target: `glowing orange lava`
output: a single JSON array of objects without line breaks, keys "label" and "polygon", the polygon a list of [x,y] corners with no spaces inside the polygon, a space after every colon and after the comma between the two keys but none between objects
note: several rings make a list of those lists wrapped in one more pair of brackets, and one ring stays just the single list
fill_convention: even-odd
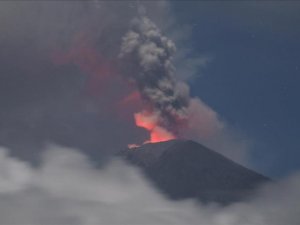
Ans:
[{"label": "glowing orange lava", "polygon": [[134,144],[128,144],[128,148],[130,149],[134,149],[140,147],[140,145]]},{"label": "glowing orange lava", "polygon": [[150,133],[150,140],[145,141],[144,143],[153,143],[171,140],[176,138],[172,133],[168,131],[164,128],[158,125],[158,117],[156,114],[150,113],[143,111],[144,112],[136,113],[134,116],[136,125],[145,129],[149,131]]},{"label": "glowing orange lava", "polygon": [[170,140],[175,139],[175,136],[163,128],[161,127],[155,127],[152,131],[151,129],[150,137],[150,141],[149,141],[150,143],[161,142]]}]

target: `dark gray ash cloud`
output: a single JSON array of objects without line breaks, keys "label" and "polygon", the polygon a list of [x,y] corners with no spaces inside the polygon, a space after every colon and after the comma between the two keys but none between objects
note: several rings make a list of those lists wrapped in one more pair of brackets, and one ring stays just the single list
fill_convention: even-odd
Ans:
[{"label": "dark gray ash cloud", "polygon": [[[12,2],[1,2],[0,43],[0,105],[1,109],[0,118],[0,144],[9,147],[12,154],[24,159],[38,161],[39,152],[47,142],[54,142],[69,146],[79,147],[87,153],[98,159],[107,154],[112,154],[132,142],[141,135],[145,135],[142,131],[134,129],[133,118],[122,118],[111,105],[116,104],[131,89],[116,79],[104,85],[99,84],[99,92],[95,95],[90,95],[87,90],[89,83],[96,83],[98,75],[103,76],[101,71],[94,77],[85,71],[77,64],[78,54],[67,63],[63,64],[55,63],[52,56],[56,52],[67,52],[74,51],[74,46],[80,49],[91,48],[109,61],[117,57],[121,43],[121,38],[128,28],[131,17],[137,13],[133,2],[123,2],[63,1],[58,3],[49,1],[27,1],[21,2],[16,1]],[[162,15],[160,10],[155,10],[157,3],[150,4],[158,19]],[[81,59],[83,62],[94,59]],[[130,132],[126,132],[129,128]]]},{"label": "dark gray ash cloud", "polygon": [[[142,94],[161,114],[161,122],[166,128],[175,132],[177,128],[176,119],[189,117],[188,129],[191,133],[184,131],[187,138],[199,139],[202,143],[219,133],[223,133],[223,122],[219,120],[217,113],[198,99],[190,99],[188,86],[178,79],[181,75],[176,73],[172,59],[177,54],[183,57],[189,52],[187,47],[175,50],[175,44],[171,39],[179,43],[181,38],[177,31],[172,27],[174,23],[168,2],[144,2],[148,15],[138,13],[138,6],[135,2],[121,1],[108,2],[78,1],[72,2],[66,1],[56,4],[50,1],[32,2],[1,2],[1,9],[0,43],[1,51],[0,56],[1,72],[0,76],[1,90],[0,105],[2,110],[0,116],[0,144],[10,147],[12,154],[22,158],[38,160],[39,150],[49,141],[80,148],[96,157],[118,150],[129,143],[140,143],[148,134],[141,129],[135,128],[133,114],[142,109],[136,107],[116,109],[115,105],[132,92],[135,87],[128,85],[128,74],[135,79],[139,77],[137,85]],[[102,58],[115,67],[117,72],[107,80],[102,80],[103,71],[97,71],[94,65],[102,65]],[[57,64],[53,57],[58,52],[71,56],[66,62]],[[131,39],[135,42],[139,42],[139,46],[125,46],[131,34],[139,35],[143,38]],[[98,92],[91,95],[86,90],[91,83]],[[91,50],[100,56],[100,60],[86,53]],[[119,59],[120,48],[127,56]],[[126,71],[116,65],[126,63]],[[162,30],[166,30],[171,37],[167,37]],[[82,63],[86,67],[92,67],[87,70],[82,69]],[[180,68],[180,72],[192,70]],[[116,136],[119,142],[115,142]]]},{"label": "dark gray ash cloud", "polygon": [[159,119],[158,123],[169,130],[177,132],[179,121],[187,119],[187,113],[186,111],[189,104],[189,97],[188,92],[180,88],[180,84],[176,79],[174,74],[175,70],[172,60],[176,49],[175,45],[172,40],[163,35],[159,29],[150,19],[142,15],[134,19],[131,23],[131,29],[123,38],[120,57],[128,57],[128,61],[125,60],[125,67],[128,64],[137,68],[128,72],[130,77],[135,81],[142,96],[158,115]]}]

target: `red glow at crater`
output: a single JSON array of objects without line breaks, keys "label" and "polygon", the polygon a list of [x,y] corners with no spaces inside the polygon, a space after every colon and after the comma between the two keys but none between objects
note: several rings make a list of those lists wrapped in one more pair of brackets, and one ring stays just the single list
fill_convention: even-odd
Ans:
[{"label": "red glow at crater", "polygon": [[153,143],[171,140],[176,138],[173,134],[164,128],[158,125],[158,117],[156,114],[152,113],[153,114],[143,111],[145,112],[136,113],[134,116],[136,125],[145,129],[149,131],[150,133],[150,139],[144,142],[145,143]]}]

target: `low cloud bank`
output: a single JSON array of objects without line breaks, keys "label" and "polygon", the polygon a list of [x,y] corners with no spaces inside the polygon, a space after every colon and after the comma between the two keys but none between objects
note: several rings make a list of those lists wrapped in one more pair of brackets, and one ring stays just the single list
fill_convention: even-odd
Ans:
[{"label": "low cloud bank", "polygon": [[174,202],[167,199],[156,190],[152,186],[141,174],[137,169],[130,166],[121,161],[115,160],[102,169],[96,169],[88,158],[77,150],[50,145],[43,155],[43,161],[40,167],[34,169],[26,162],[10,157],[7,150],[3,148],[0,149],[0,163],[1,167],[0,178],[0,224],[26,225],[47,224],[78,224],[82,225],[91,224],[131,224],[158,224],[163,225],[167,224],[228,225],[298,225],[300,221],[300,209],[299,205],[300,197],[300,174],[296,174],[285,180],[266,186],[260,190],[255,198],[246,202],[238,203],[223,207],[213,204],[206,206],[200,205],[193,201]]}]

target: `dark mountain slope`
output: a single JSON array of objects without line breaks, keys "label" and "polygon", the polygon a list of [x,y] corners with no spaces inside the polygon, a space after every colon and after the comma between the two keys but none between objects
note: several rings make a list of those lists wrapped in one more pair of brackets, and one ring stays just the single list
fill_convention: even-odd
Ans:
[{"label": "dark mountain slope", "polygon": [[195,198],[203,202],[217,202],[226,204],[237,201],[250,196],[257,186],[269,180],[269,179],[234,162],[194,141],[173,140],[171,141],[163,142],[152,144],[146,144],[140,147],[123,151],[118,154],[132,164],[141,168],[144,172],[157,187],[169,197],[176,200],[180,199]]}]

